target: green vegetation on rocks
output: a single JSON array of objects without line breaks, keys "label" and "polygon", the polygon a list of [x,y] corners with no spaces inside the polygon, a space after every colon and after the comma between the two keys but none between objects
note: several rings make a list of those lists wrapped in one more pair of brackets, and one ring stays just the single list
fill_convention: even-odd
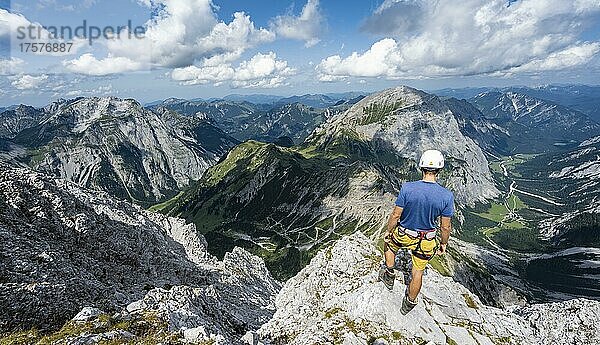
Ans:
[{"label": "green vegetation on rocks", "polygon": [[182,217],[196,225],[199,232],[205,235],[209,244],[209,251],[220,258],[235,246],[240,246],[263,258],[272,274],[279,279],[286,279],[292,276],[308,263],[318,249],[344,235],[359,230],[368,232],[375,229],[377,220],[369,221],[359,221],[360,214],[347,213],[339,214],[326,209],[324,200],[331,198],[343,200],[351,190],[351,179],[361,179],[364,171],[378,171],[380,176],[384,175],[392,177],[398,184],[385,183],[385,179],[368,180],[375,188],[369,193],[379,194],[385,192],[395,193],[402,180],[410,177],[412,167],[407,160],[397,156],[391,151],[371,145],[361,140],[356,132],[347,130],[330,140],[312,141],[303,146],[290,148],[254,141],[247,141],[232,149],[227,156],[216,165],[210,168],[196,184],[173,199],[151,208],[170,215]]},{"label": "green vegetation on rocks", "polygon": [[433,259],[429,261],[429,263],[433,269],[434,269],[439,273],[444,276],[452,276],[450,269],[446,260],[445,256],[436,255]]},{"label": "green vegetation on rocks", "polygon": [[392,112],[402,106],[402,101],[397,101],[395,102],[378,103],[376,102],[372,103],[364,107],[363,108],[364,117],[359,120],[358,123],[360,125],[367,125],[375,123],[379,123],[383,120]]},{"label": "green vegetation on rocks", "polygon": [[153,313],[144,313],[140,314],[124,315],[116,314],[112,316],[104,313],[93,320],[84,322],[70,321],[57,331],[48,333],[42,333],[34,329],[26,331],[0,335],[0,345],[47,345],[72,343],[81,338],[88,338],[98,336],[97,344],[143,344],[147,345],[162,344],[178,344],[183,343],[183,336],[178,332],[170,332],[168,324],[164,319]]}]

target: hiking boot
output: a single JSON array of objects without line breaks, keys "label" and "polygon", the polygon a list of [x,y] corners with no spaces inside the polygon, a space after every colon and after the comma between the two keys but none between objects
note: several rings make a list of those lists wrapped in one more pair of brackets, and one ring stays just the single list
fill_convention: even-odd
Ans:
[{"label": "hiking boot", "polygon": [[384,265],[385,266],[382,266],[379,272],[379,280],[383,282],[384,284],[390,291],[393,290],[394,283],[395,279],[395,275],[393,269],[394,268],[388,268]]},{"label": "hiking boot", "polygon": [[407,293],[404,297],[402,302],[401,313],[404,315],[408,314],[418,303],[418,299],[417,298],[414,302],[409,299],[408,294]]}]

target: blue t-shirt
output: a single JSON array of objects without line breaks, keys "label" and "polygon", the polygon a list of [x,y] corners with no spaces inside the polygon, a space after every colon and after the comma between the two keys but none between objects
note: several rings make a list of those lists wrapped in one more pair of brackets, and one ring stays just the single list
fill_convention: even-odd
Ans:
[{"label": "blue t-shirt", "polygon": [[452,192],[434,182],[417,181],[404,183],[395,203],[398,207],[404,208],[399,222],[402,227],[416,231],[431,230],[437,228],[437,220],[439,216],[450,217],[454,216],[454,197]]}]

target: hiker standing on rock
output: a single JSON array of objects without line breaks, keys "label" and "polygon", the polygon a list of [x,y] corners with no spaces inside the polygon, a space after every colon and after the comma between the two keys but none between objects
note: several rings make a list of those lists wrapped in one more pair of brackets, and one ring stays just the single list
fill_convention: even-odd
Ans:
[{"label": "hiker standing on rock", "polygon": [[[418,302],[417,297],[421,289],[423,273],[428,262],[437,254],[445,254],[451,230],[451,218],[454,213],[454,198],[453,193],[438,184],[435,179],[444,166],[444,158],[441,152],[434,150],[427,150],[421,157],[419,165],[423,177],[421,181],[408,182],[403,185],[396,201],[394,209],[388,221],[387,229],[384,235],[384,247],[385,265],[380,272],[379,279],[385,284],[388,289],[392,290],[395,278],[394,270],[396,253],[400,249],[407,249],[412,251],[412,278],[406,290],[401,312],[405,314],[414,308]],[[438,218],[441,230],[441,241],[436,240],[436,234],[438,226]]]}]

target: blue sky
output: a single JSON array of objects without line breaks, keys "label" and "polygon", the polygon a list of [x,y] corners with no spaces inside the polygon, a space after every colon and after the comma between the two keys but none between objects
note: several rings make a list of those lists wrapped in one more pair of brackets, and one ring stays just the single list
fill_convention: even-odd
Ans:
[{"label": "blue sky", "polygon": [[[94,0],[72,1],[46,0],[0,0],[0,55],[0,106],[20,103],[43,105],[55,99],[82,96],[103,96],[132,97],[144,102],[171,97],[192,98],[218,97],[233,93],[296,94],[353,91],[373,91],[404,84],[428,90],[449,87],[524,85],[556,83],[596,84],[599,79],[600,25],[600,3],[588,0],[525,0],[513,1],[497,0],[438,1],[432,0],[275,1],[191,0]],[[67,27],[74,29],[84,22],[102,29],[128,24],[144,27],[145,34],[137,38],[97,38],[90,46],[84,38],[18,37],[19,27]],[[74,44],[70,54],[20,52],[28,43]]]}]

